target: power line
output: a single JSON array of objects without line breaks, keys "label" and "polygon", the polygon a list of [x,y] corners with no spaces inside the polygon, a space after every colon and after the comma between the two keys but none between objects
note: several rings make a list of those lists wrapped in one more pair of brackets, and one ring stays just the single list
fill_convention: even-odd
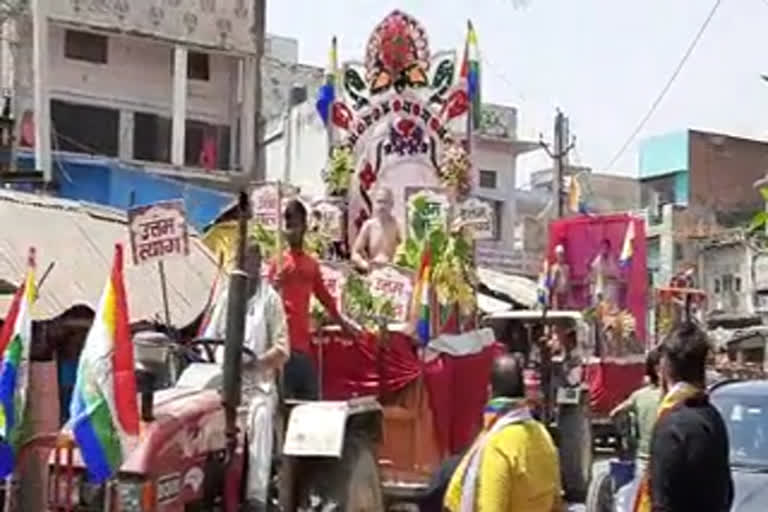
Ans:
[{"label": "power line", "polygon": [[676,68],[648,111],[631,134],[612,159],[605,169],[611,169],[614,165],[624,153],[637,136],[654,113],[680,73],[706,30],[723,0],[716,0],[712,8],[690,44]]}]

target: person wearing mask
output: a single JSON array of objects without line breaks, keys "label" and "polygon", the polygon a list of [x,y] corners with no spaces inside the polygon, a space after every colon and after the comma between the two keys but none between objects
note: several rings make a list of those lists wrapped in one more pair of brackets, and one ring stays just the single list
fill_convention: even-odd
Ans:
[{"label": "person wearing mask", "polygon": [[695,323],[688,321],[681,324],[665,339],[660,348],[662,381],[665,393],[660,405],[650,444],[650,460],[635,501],[635,512],[725,512],[730,511],[734,496],[733,483],[729,463],[729,443],[726,427],[720,414],[710,402],[705,391],[705,366],[710,346],[706,334]]},{"label": "person wearing mask", "polygon": [[632,413],[637,430],[637,457],[642,460],[647,460],[649,454],[651,437],[656,419],[658,409],[662,396],[659,373],[660,369],[660,353],[658,348],[654,348],[647,353],[645,365],[646,385],[632,393],[628,398],[611,411],[610,415],[613,420],[623,414]]},{"label": "person wearing mask", "polygon": [[317,374],[311,354],[310,311],[310,299],[313,293],[333,319],[347,335],[356,338],[361,330],[338,311],[335,300],[325,285],[319,264],[315,259],[304,251],[304,238],[307,228],[307,210],[299,200],[290,200],[286,206],[284,212],[285,236],[289,248],[283,254],[279,266],[276,260],[271,262],[268,273],[270,279],[281,295],[287,319],[291,350],[290,358],[285,366],[284,376],[285,398],[308,400],[318,400],[319,392]]},{"label": "person wearing mask", "polygon": [[[273,422],[278,400],[276,376],[288,359],[290,351],[285,312],[280,297],[270,284],[261,279],[262,260],[259,245],[253,242],[246,249],[244,269],[248,276],[246,316],[244,339],[244,346],[250,349],[254,357],[243,355],[242,382],[243,396],[250,398],[247,429],[248,447],[248,471],[246,485],[246,512],[266,511],[273,450]],[[226,339],[228,286],[224,286],[218,296],[208,327],[202,334],[201,338]]]},{"label": "person wearing mask", "polygon": [[514,512],[518,511],[535,512],[550,512],[562,510],[560,471],[557,450],[545,426],[534,419],[525,401],[521,360],[512,354],[505,354],[494,360],[491,378],[491,399],[486,408],[484,428],[459,464],[450,481],[445,497],[444,506],[449,512]]}]

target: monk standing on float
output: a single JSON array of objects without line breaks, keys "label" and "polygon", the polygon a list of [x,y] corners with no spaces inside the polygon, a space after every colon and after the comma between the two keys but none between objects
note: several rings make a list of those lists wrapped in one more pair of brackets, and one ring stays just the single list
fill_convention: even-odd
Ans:
[{"label": "monk standing on float", "polygon": [[356,268],[362,272],[369,272],[372,264],[383,264],[390,263],[393,259],[398,246],[403,241],[396,219],[393,215],[394,199],[390,188],[379,188],[375,194],[374,216],[363,224],[353,246],[351,259]]}]

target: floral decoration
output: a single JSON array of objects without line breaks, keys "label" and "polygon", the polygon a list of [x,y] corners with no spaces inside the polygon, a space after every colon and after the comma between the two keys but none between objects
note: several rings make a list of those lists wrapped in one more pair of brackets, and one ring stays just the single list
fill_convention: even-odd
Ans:
[{"label": "floral decoration", "polygon": [[459,197],[466,196],[471,191],[471,182],[470,178],[471,164],[469,156],[466,150],[460,145],[455,143],[447,145],[442,154],[439,162],[438,171],[438,175],[440,180],[443,185],[455,191]]}]

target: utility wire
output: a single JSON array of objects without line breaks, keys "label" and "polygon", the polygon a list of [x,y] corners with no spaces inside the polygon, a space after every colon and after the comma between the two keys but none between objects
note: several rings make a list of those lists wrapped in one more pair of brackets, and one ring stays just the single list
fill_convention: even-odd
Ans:
[{"label": "utility wire", "polygon": [[616,162],[620,159],[654,113],[662,101],[687,62],[710,23],[721,4],[723,0],[716,0],[707,17],[701,26],[669,79],[653,103],[648,111],[628,138],[608,164],[604,169],[611,169]]}]

